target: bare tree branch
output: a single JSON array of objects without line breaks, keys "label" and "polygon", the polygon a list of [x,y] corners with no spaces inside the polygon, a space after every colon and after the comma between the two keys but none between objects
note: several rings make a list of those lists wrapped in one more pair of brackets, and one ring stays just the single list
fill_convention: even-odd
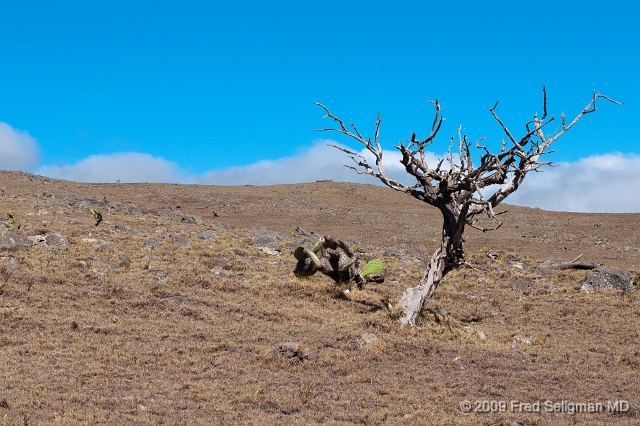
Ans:
[{"label": "bare tree branch", "polygon": [[[536,113],[525,125],[526,132],[520,139],[516,138],[497,114],[498,101],[488,109],[507,137],[511,147],[507,149],[507,141],[503,140],[499,154],[492,154],[486,145],[480,145],[484,137],[476,141],[475,148],[481,152],[479,165],[475,166],[472,159],[471,144],[462,132],[462,127],[458,127],[458,160],[454,160],[452,153],[453,136],[446,160],[449,164],[449,169],[441,169],[445,159],[440,159],[434,169],[426,161],[425,149],[433,143],[444,121],[439,101],[429,101],[434,107],[434,116],[429,135],[421,141],[413,131],[406,147],[401,141],[396,147],[402,156],[400,161],[407,173],[416,179],[415,186],[407,186],[388,177],[383,164],[383,151],[379,138],[381,120],[378,112],[373,140],[364,138],[352,123],[352,133],[340,118],[332,114],[326,106],[316,102],[326,113],[325,118],[332,118],[340,127],[317,129],[321,131],[334,131],[345,135],[363,144],[375,159],[375,170],[364,156],[345,148],[330,144],[348,155],[357,166],[344,165],[360,174],[366,174],[376,177],[384,184],[396,190],[409,194],[415,198],[439,208],[443,216],[443,227],[441,244],[432,256],[427,272],[418,286],[405,290],[400,302],[405,311],[401,319],[404,324],[415,324],[420,311],[437,287],[443,276],[451,270],[465,264],[463,235],[466,225],[485,232],[499,229],[502,224],[493,209],[519,188],[528,172],[537,172],[544,166],[552,166],[550,162],[540,161],[541,156],[552,152],[549,147],[584,116],[596,111],[599,98],[618,105],[625,105],[595,91],[586,107],[567,125],[563,112],[561,116],[561,126],[553,133],[545,135],[545,127],[554,120],[553,115],[548,119],[546,90],[543,86],[543,114],[539,119]],[[479,226],[478,215],[485,215],[497,225],[493,227]],[[483,189],[492,185],[501,186],[488,199],[484,198]]]}]

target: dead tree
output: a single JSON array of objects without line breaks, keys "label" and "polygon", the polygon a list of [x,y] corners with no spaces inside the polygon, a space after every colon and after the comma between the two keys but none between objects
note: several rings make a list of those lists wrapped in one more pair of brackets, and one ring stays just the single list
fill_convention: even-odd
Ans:
[{"label": "dead tree", "polygon": [[[566,123],[564,113],[560,114],[561,122],[551,133],[546,133],[549,123],[554,122],[554,117],[547,118],[547,95],[543,87],[543,113],[541,117],[536,114],[525,125],[524,136],[516,138],[498,116],[496,112],[498,102],[489,110],[506,135],[499,153],[492,153],[482,143],[484,136],[474,144],[480,154],[479,163],[474,167],[471,144],[458,127],[458,160],[454,159],[450,149],[443,168],[444,159],[440,159],[436,166],[427,164],[425,149],[432,144],[444,120],[438,100],[429,102],[436,107],[430,133],[425,139],[418,139],[414,131],[406,145],[401,142],[396,148],[402,155],[401,161],[407,172],[416,179],[416,185],[408,186],[388,177],[383,164],[383,151],[379,141],[380,113],[377,118],[373,140],[364,138],[352,123],[349,130],[340,118],[332,114],[326,106],[316,103],[326,111],[325,118],[331,118],[339,124],[339,128],[316,129],[320,131],[336,131],[352,138],[363,144],[375,159],[376,169],[372,168],[365,157],[342,147],[332,146],[348,154],[358,167],[344,165],[360,174],[372,175],[392,189],[403,192],[439,209],[443,216],[441,243],[431,258],[427,271],[417,286],[405,290],[399,302],[404,311],[400,321],[404,324],[415,325],[420,312],[447,273],[465,264],[464,241],[465,226],[470,226],[485,231],[498,229],[501,225],[493,210],[508,196],[519,188],[528,172],[539,170],[542,166],[552,164],[539,159],[543,154],[547,154],[552,143],[572,127],[585,115],[596,111],[596,101],[600,98],[619,105],[624,105],[600,93],[594,93],[590,102],[570,123]],[[492,195],[485,199],[482,189],[494,185],[501,185]],[[479,227],[479,219],[486,215],[495,225],[491,227]],[[453,136],[450,142],[453,147]]]}]

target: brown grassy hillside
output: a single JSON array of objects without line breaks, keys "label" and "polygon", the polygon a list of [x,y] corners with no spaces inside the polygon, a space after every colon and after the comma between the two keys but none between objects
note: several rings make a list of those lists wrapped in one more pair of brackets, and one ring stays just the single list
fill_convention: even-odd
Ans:
[{"label": "brown grassy hillside", "polygon": [[[639,424],[640,312],[636,293],[602,292],[587,295],[576,288],[587,272],[574,270],[547,272],[538,265],[546,259],[575,259],[640,270],[640,214],[591,214],[557,213],[505,205],[504,226],[491,234],[468,230],[467,256],[476,269],[461,269],[448,275],[414,328],[400,327],[386,308],[386,301],[396,303],[405,288],[418,282],[425,260],[436,247],[441,223],[436,210],[392,190],[374,186],[329,182],[261,187],[227,187],[157,184],[82,184],[11,172],[0,172],[0,185],[7,189],[0,199],[0,220],[13,213],[21,226],[5,221],[7,230],[25,238],[25,247],[0,249],[0,425],[97,424],[157,425],[264,424],[389,424],[490,425]],[[295,278],[292,249],[308,242],[293,231],[298,227],[352,241],[365,259],[380,258],[385,264],[385,282],[353,290],[345,297],[328,277]],[[513,409],[510,402],[535,403],[549,400],[567,409],[570,403],[604,403],[604,412],[579,414],[545,412],[529,413]],[[461,401],[490,403],[498,412],[460,412]],[[607,401],[628,400],[629,410],[622,413],[607,412]],[[297,355],[279,349],[282,342],[299,342]],[[98,227],[88,209],[97,208],[104,217]],[[485,256],[487,250],[503,253],[494,261]]]}]

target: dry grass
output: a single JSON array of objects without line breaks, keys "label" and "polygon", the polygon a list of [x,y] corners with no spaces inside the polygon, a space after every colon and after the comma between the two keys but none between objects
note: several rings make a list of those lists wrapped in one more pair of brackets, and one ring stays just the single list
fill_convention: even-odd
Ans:
[{"label": "dry grass", "polygon": [[[607,291],[588,295],[575,289],[585,272],[567,271],[533,279],[531,271],[542,257],[511,249],[493,262],[484,255],[487,248],[472,246],[470,262],[481,270],[462,269],[449,274],[415,328],[400,328],[382,301],[397,301],[403,289],[421,278],[419,262],[385,254],[389,245],[380,240],[387,231],[383,216],[401,207],[388,205],[384,194],[368,214],[366,204],[344,205],[333,188],[313,192],[320,184],[301,186],[313,194],[299,194],[299,209],[286,199],[276,199],[274,218],[263,210],[264,221],[244,220],[221,210],[219,220],[199,212],[204,197],[227,197],[225,188],[160,185],[79,185],[68,182],[20,180],[22,175],[3,173],[16,182],[0,200],[1,212],[14,211],[23,221],[23,235],[54,230],[71,239],[69,247],[34,247],[0,254],[0,425],[71,424],[433,424],[540,425],[555,424],[638,424],[640,413],[638,393],[640,309],[635,295]],[[289,235],[297,224],[343,237],[341,231],[386,264],[386,283],[353,290],[346,299],[328,278],[317,276],[302,280],[291,274],[295,261],[285,248],[281,256],[272,256],[254,247],[246,228],[263,224],[277,230],[269,221],[277,221]],[[630,411],[620,414],[461,413],[459,405],[462,400],[604,402],[618,399],[630,401]],[[107,215],[98,228],[87,211],[57,206],[40,194],[69,192],[71,186],[79,197],[85,189],[88,195],[136,203],[144,213]],[[336,211],[336,217],[363,222],[368,233],[354,239],[355,227],[304,224],[305,211],[321,205]],[[160,194],[205,219],[201,225],[183,223],[164,213]],[[638,239],[636,215],[625,223],[632,234],[624,237],[606,233],[605,226],[585,230],[584,240],[597,230],[599,238],[629,238],[632,255]],[[312,353],[309,359],[287,358],[277,351],[278,342],[299,341]],[[354,346],[353,338],[364,332],[377,335],[378,344],[361,351]],[[510,287],[519,276],[535,281],[536,290],[523,294]],[[192,245],[188,250],[173,247],[168,234],[181,232]],[[547,212],[530,211],[523,220],[543,224]],[[206,228],[214,231],[218,238],[206,244],[195,237]],[[397,228],[395,241],[411,243],[412,230]],[[277,210],[277,203],[291,204],[285,208],[301,211],[289,217]],[[151,237],[164,245],[143,251],[142,244]],[[137,231],[137,235],[113,228],[116,223]],[[299,238],[290,236],[279,245],[294,244]],[[413,214],[413,204],[397,216]],[[285,185],[265,191],[290,191]],[[525,266],[523,272],[512,266],[515,261]],[[375,194],[381,188],[361,187]],[[365,222],[379,216],[382,223]],[[565,229],[572,236],[582,230]]]}]

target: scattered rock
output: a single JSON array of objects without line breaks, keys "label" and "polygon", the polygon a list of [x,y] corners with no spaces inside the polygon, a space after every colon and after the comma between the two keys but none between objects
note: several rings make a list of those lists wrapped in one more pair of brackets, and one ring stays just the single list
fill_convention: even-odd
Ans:
[{"label": "scattered rock", "polygon": [[224,257],[219,257],[214,263],[215,266],[224,267],[228,265],[230,265],[230,261],[228,258]]},{"label": "scattered rock", "polygon": [[528,345],[532,344],[533,338],[532,340],[532,335],[529,334],[527,335],[516,334],[512,336],[513,338],[513,346],[517,343],[522,343]]},{"label": "scattered rock", "polygon": [[128,269],[130,267],[131,263],[131,259],[124,253],[120,253],[117,258],[118,263],[119,267],[127,268]]},{"label": "scattered rock", "polygon": [[255,256],[243,256],[242,258],[242,262],[243,260],[247,266],[252,265],[260,262],[260,258]]},{"label": "scattered rock", "polygon": [[105,274],[118,268],[119,267],[115,265],[108,262],[103,259],[97,258],[99,259],[95,259],[94,268],[90,271],[92,272],[96,275],[99,276],[104,276],[104,273]]},{"label": "scattered rock", "polygon": [[191,247],[190,244],[186,238],[182,235],[178,233],[171,233],[170,232],[169,237],[173,245],[181,249],[188,249]]},{"label": "scattered rock", "polygon": [[486,334],[476,326],[463,326],[462,328],[467,331],[479,338],[479,339],[484,340],[486,339]]},{"label": "scattered rock", "polygon": [[116,244],[112,242],[107,240],[104,240],[100,242],[102,243],[97,244],[93,244],[92,247],[98,252],[103,252],[112,249],[115,245]]},{"label": "scattered rock", "polygon": [[161,282],[166,280],[166,278],[170,275],[170,271],[164,270],[148,270],[148,273],[156,280]]},{"label": "scattered rock", "polygon": [[495,322],[500,323],[504,323],[504,316],[503,316],[499,313],[495,311],[492,310],[488,312],[492,315],[494,319]]},{"label": "scattered rock", "polygon": [[153,250],[151,249],[162,247],[164,244],[162,242],[152,239],[147,239],[142,242],[141,247],[142,250]]},{"label": "scattered rock", "polygon": [[261,250],[267,254],[276,256],[280,255],[280,252],[272,249],[268,247],[257,247]]},{"label": "scattered rock", "polygon": [[118,223],[115,223],[113,227],[114,231],[118,233],[122,233],[130,235],[135,235],[139,234],[139,232]]},{"label": "scattered rock", "polygon": [[65,247],[69,245],[69,241],[70,240],[58,233],[52,233],[48,233],[39,235],[32,235],[25,237],[34,245],[44,246],[61,247]]},{"label": "scattered rock", "polygon": [[200,233],[197,237],[198,239],[208,243],[212,241],[217,238],[217,234],[214,231],[210,230],[205,230]]},{"label": "scattered rock", "polygon": [[31,236],[26,236],[26,237],[33,245],[37,245],[46,246],[46,239],[45,235],[35,235]]},{"label": "scattered rock", "polygon": [[106,206],[108,202],[106,198],[94,197],[87,197],[89,198],[84,198],[77,200],[72,200],[71,205],[79,209],[84,210],[89,209],[93,209],[97,207],[101,207]]},{"label": "scattered rock", "polygon": [[620,268],[603,266],[594,271],[590,272],[581,283],[580,289],[588,294],[605,288],[609,288],[625,292],[634,291],[635,289],[634,285],[635,279],[634,274],[630,271]]},{"label": "scattered rock", "polygon": [[70,208],[85,209],[89,209],[99,207],[104,207],[110,213],[121,213],[128,214],[139,213],[138,207],[134,204],[130,202],[119,202],[113,201],[109,202],[106,198],[97,197],[79,198],[73,193],[52,194],[48,192],[43,193],[43,197],[48,198],[53,197],[54,203],[59,206]]},{"label": "scattered rock", "polygon": [[53,232],[45,234],[46,243],[48,246],[59,247],[65,247],[69,245],[70,243],[69,239],[65,237],[58,233]]},{"label": "scattered rock", "polygon": [[[555,268],[555,264],[559,263],[558,258],[547,258],[542,262],[538,264],[536,268],[532,270],[532,274],[536,277],[545,277],[543,278],[550,277],[553,273]],[[562,261],[562,259],[559,260]]]},{"label": "scattered rock", "polygon": [[139,213],[138,207],[134,203],[128,202],[120,202],[112,201],[107,204],[106,209],[111,213],[117,213],[132,214]]},{"label": "scattered rock", "polygon": [[351,343],[354,349],[359,350],[370,350],[375,348],[379,346],[380,340],[375,334],[369,333],[361,333],[353,338]]},{"label": "scattered rock", "polygon": [[508,264],[509,267],[512,268],[522,271],[524,271],[525,267],[525,264],[515,261],[510,261]]},{"label": "scattered rock", "polygon": [[[60,206],[67,207],[72,207],[76,201],[76,195],[72,193],[61,193],[63,194],[58,194],[52,195],[55,204]],[[51,194],[49,193],[44,193],[46,194]],[[44,196],[49,197],[49,195]]]},{"label": "scattered rock", "polygon": [[181,222],[186,223],[199,225],[202,224],[202,219],[200,216],[192,215],[180,214],[176,216],[180,219]]},{"label": "scattered rock", "polygon": [[192,306],[193,304],[188,298],[180,295],[174,295],[162,298],[162,300],[178,305]]},{"label": "scattered rock", "polygon": [[536,290],[536,285],[533,281],[526,279],[515,279],[511,284],[511,288],[521,293],[528,294]]},{"label": "scattered rock", "polygon": [[163,229],[158,229],[154,231],[155,234],[159,236],[164,237],[168,236],[168,233],[165,228],[161,228]]},{"label": "scattered rock", "polygon": [[277,345],[278,352],[285,356],[289,358],[296,358],[302,361],[309,358],[313,354],[300,342],[282,342]]},{"label": "scattered rock", "polygon": [[0,235],[0,248],[10,250],[17,250],[22,248],[31,246],[33,244],[28,238],[10,231],[4,230]]},{"label": "scattered rock", "polygon": [[279,244],[279,241],[284,240],[287,236],[284,234],[276,231],[272,231],[264,227],[260,227],[256,228],[252,228],[247,231],[252,235],[252,243],[256,248],[261,249],[267,248],[268,249],[279,252],[283,250],[282,249]]},{"label": "scattered rock", "polygon": [[498,252],[487,251],[486,254],[491,260],[494,260],[499,257],[503,255],[504,255],[504,251],[496,251]]}]

